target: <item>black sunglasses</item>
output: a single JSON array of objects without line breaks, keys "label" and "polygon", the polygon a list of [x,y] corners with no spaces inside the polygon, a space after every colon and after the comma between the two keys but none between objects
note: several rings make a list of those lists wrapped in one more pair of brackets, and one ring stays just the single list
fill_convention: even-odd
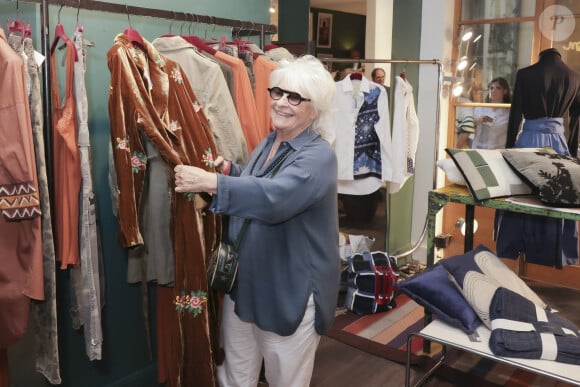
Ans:
[{"label": "black sunglasses", "polygon": [[268,89],[270,97],[274,100],[279,100],[287,93],[287,99],[290,104],[294,106],[300,105],[299,104],[304,101],[307,102],[311,101],[311,99],[302,97],[299,93],[289,91],[282,89],[278,87],[273,87]]}]

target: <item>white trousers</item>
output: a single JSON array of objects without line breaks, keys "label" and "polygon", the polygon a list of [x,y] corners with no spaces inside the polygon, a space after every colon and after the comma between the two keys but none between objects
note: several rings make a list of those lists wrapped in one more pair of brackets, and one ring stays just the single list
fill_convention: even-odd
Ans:
[{"label": "white trousers", "polygon": [[257,387],[263,358],[265,366],[265,375],[270,387],[308,387],[312,376],[316,349],[320,340],[320,335],[316,332],[314,324],[315,307],[312,294],[309,299],[304,317],[296,332],[289,336],[281,336],[274,333],[262,330],[252,323],[241,321],[234,311],[234,303],[228,295],[224,296],[223,303],[221,329],[225,353],[225,361],[218,369],[218,380],[220,387]]}]

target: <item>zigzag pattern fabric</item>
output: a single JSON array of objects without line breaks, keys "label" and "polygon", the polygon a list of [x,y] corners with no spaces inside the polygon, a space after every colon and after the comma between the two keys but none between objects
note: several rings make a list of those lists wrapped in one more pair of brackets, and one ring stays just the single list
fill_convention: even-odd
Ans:
[{"label": "zigzag pattern fabric", "polygon": [[31,182],[27,183],[0,186],[0,210],[3,216],[8,220],[15,220],[30,219],[41,214],[39,195],[33,184]]}]

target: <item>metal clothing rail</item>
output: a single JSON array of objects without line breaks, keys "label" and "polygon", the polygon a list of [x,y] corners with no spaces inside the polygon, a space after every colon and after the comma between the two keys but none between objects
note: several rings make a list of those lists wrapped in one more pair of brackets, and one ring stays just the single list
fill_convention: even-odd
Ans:
[{"label": "metal clothing rail", "polygon": [[[342,58],[320,58],[321,62],[336,63],[374,63],[397,64],[408,64],[431,65],[437,66],[438,75],[435,120],[435,124],[436,128],[435,132],[434,151],[434,163],[432,181],[433,190],[437,188],[437,169],[436,164],[439,157],[439,134],[441,97],[443,85],[443,65],[441,61],[437,59],[425,60],[382,59],[364,59]],[[423,228],[418,240],[414,243],[410,249],[391,256],[397,259],[413,254],[420,246],[427,234],[428,218],[427,213]],[[389,232],[389,222],[387,222],[386,229],[387,236]]]},{"label": "metal clothing rail", "polygon": [[62,6],[80,9],[122,14],[128,14],[132,16],[144,16],[179,21],[191,22],[221,26],[232,27],[235,34],[244,35],[252,34],[256,35],[261,34],[275,34],[277,31],[277,26],[273,25],[217,17],[204,15],[200,15],[186,12],[179,12],[161,9],[156,9],[137,6],[92,0],[59,0],[55,1],[47,0],[24,0],[25,2],[36,3],[40,3],[44,6],[52,5],[57,6]]}]

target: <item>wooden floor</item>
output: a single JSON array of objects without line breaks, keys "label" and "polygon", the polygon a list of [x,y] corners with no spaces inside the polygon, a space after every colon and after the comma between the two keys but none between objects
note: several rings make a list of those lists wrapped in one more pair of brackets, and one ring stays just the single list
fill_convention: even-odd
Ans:
[{"label": "wooden floor", "polygon": [[[322,336],[316,355],[315,365],[310,387],[378,387],[383,386],[400,387],[405,385],[405,366],[367,353],[328,337]],[[435,376],[423,385],[429,387],[446,387],[455,385]],[[416,375],[422,375],[421,371],[411,369],[411,380],[415,380]],[[262,382],[257,387],[268,387],[268,383]]]},{"label": "wooden floor", "polygon": [[[367,353],[328,337],[322,336],[316,355],[315,365],[310,387],[378,387],[382,386],[401,387],[405,385],[405,366]],[[456,385],[434,376],[423,386],[430,387],[447,387]],[[415,375],[422,375],[421,371],[412,369],[411,380],[415,380]],[[259,383],[258,387],[267,387],[268,383]]]},{"label": "wooden floor", "polygon": [[[314,371],[310,387],[377,387],[381,386],[398,387],[405,385],[405,366],[382,358],[367,354],[354,348],[327,337],[322,337],[316,356]],[[434,376],[425,386],[453,386],[455,385]],[[422,375],[421,371],[412,369],[412,381],[416,374]]]}]

